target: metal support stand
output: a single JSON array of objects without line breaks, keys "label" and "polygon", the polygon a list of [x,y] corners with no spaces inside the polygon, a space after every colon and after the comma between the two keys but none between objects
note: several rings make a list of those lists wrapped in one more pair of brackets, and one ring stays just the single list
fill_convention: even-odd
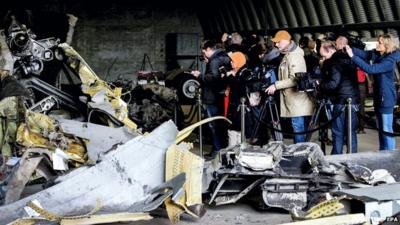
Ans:
[{"label": "metal support stand", "polygon": [[[308,126],[308,130],[311,130],[316,128],[321,120],[321,117],[324,112],[327,121],[330,121],[332,118],[331,110],[329,109],[331,104],[328,100],[324,99],[321,99],[317,101],[317,105],[315,113],[312,115],[311,120]],[[323,128],[323,129],[319,131],[319,139],[321,143],[321,149],[325,155],[326,153],[326,140],[328,137],[328,132],[326,128]],[[312,133],[308,133],[307,135],[306,133],[306,142],[310,142],[312,135]]]},{"label": "metal support stand", "polygon": [[175,122],[176,126],[180,127],[178,125],[178,106],[179,108],[178,99],[177,91],[175,89],[174,91],[174,105],[175,103],[174,108],[174,124]]},{"label": "metal support stand", "polygon": [[352,104],[352,100],[353,99],[349,98],[347,100],[347,135],[347,153],[350,154],[352,153],[352,107],[351,102]]},{"label": "metal support stand", "polygon": [[[197,98],[198,116],[198,121],[201,121],[202,119],[202,107],[201,94],[201,90],[199,87],[197,90]],[[199,129],[199,146],[200,156],[203,157],[204,157],[203,152],[203,138],[202,131],[202,127],[200,124]]]},{"label": "metal support stand", "polygon": [[241,98],[241,103],[240,107],[241,111],[241,142],[242,144],[246,142],[245,129],[245,118],[246,110],[246,106],[245,101],[246,103],[246,98]]},{"label": "metal support stand", "polygon": [[[263,121],[267,113],[269,110],[271,122],[274,128],[280,130],[281,130],[280,122],[279,119],[279,115],[276,104],[272,96],[268,96],[265,101],[261,108],[259,117],[258,119]],[[283,141],[283,134],[278,131],[271,131],[271,135],[273,135],[275,141]],[[260,123],[258,120],[256,124],[254,127],[252,132],[251,139],[254,139],[258,132],[259,132]]]}]

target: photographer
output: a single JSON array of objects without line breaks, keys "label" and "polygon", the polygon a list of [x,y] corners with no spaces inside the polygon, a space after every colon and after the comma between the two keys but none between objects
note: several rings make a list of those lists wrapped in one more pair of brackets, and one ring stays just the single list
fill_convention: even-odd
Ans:
[{"label": "photographer", "polygon": [[[207,60],[207,62],[205,74],[202,74],[198,71],[193,71],[191,72],[194,76],[200,80],[203,92],[202,93],[202,97],[203,103],[206,109],[207,117],[223,116],[224,94],[225,85],[222,79],[219,69],[220,67],[230,68],[230,59],[228,55],[221,49],[216,46],[218,46],[216,42],[208,40],[203,43],[202,48],[202,52]],[[223,128],[223,124],[219,121],[214,121],[209,123],[208,123],[210,128],[213,142],[213,150],[212,155],[215,156],[221,148],[223,148],[225,144],[223,140],[226,140],[223,136],[226,132]]]},{"label": "photographer", "polygon": [[227,93],[229,97],[229,103],[228,107],[227,118],[232,121],[232,125],[229,127],[230,131],[228,131],[229,147],[239,143],[241,139],[233,140],[232,136],[239,136],[234,134],[241,130],[241,115],[239,110],[238,112],[238,108],[241,103],[241,98],[246,96],[245,78],[252,72],[246,68],[246,58],[244,54],[240,52],[235,52],[229,55],[231,62],[232,70],[226,73],[226,78],[228,85]]},{"label": "photographer", "polygon": [[238,52],[238,51],[243,53],[243,54],[247,55],[248,51],[247,47],[243,44],[243,39],[241,35],[239,33],[235,32],[231,34],[225,33],[222,35],[221,40],[225,49],[226,52],[229,53]]},{"label": "photographer", "polygon": [[[275,44],[280,53],[285,54],[279,66],[278,73],[278,81],[274,84],[270,86],[264,91],[270,95],[274,94],[275,90],[280,90],[280,113],[281,117],[286,117],[291,118],[291,122],[294,132],[301,132],[305,131],[305,124],[306,116],[311,116],[314,110],[314,105],[307,93],[302,92],[298,92],[295,90],[296,82],[295,73],[302,72],[306,72],[306,65],[303,50],[292,41],[290,34],[286,31],[278,31],[272,40]],[[294,143],[304,142],[306,137],[305,135],[294,135]]]},{"label": "photographer", "polygon": [[333,102],[333,116],[340,115],[332,122],[332,137],[333,145],[332,154],[342,154],[342,151],[346,136],[346,128],[347,120],[345,110],[344,111],[347,98],[352,98],[352,118],[351,122],[352,130],[351,140],[352,146],[352,152],[357,152],[357,143],[356,126],[357,122],[356,111],[358,110],[359,96],[356,67],[352,64],[350,59],[346,54],[341,51],[337,51],[334,42],[330,41],[326,41],[321,43],[320,52],[321,56],[325,59],[321,71],[322,80],[319,83],[318,90]]},{"label": "photographer", "polygon": [[[395,67],[396,63],[400,60],[400,53],[398,50],[398,45],[393,37],[389,34],[379,35],[376,49],[371,51],[365,51],[355,48],[351,48],[347,45],[345,48],[352,61],[364,71],[373,76],[374,80],[373,87],[373,93],[374,109],[377,116],[377,122],[379,130],[379,150],[391,150],[396,149],[395,137],[384,134],[384,132],[393,132],[393,109],[397,101],[396,90],[394,81]],[[371,60],[374,63],[371,65],[366,62]]]}]

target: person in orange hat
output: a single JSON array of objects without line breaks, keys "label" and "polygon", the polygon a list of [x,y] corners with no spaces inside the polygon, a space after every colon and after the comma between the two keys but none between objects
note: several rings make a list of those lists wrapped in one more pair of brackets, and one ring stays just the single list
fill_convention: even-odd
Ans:
[{"label": "person in orange hat", "polygon": [[237,144],[240,140],[240,138],[235,140],[231,139],[233,133],[239,133],[240,129],[241,129],[240,124],[240,113],[237,109],[240,104],[240,100],[242,97],[246,97],[246,91],[244,83],[244,78],[252,72],[246,68],[246,56],[241,52],[234,52],[229,55],[231,60],[231,64],[232,70],[227,72],[227,76],[226,78],[228,86],[226,93],[229,99],[229,103],[227,109],[227,113],[226,117],[232,121],[232,125],[229,128],[228,134],[229,140],[229,146]]},{"label": "person in orange hat", "polygon": [[[276,47],[284,56],[279,66],[278,73],[278,80],[264,91],[270,95],[275,93],[278,89],[280,96],[280,116],[283,117],[290,118],[294,133],[295,132],[301,132],[306,130],[306,119],[313,114],[314,108],[313,102],[307,93],[295,91],[296,81],[295,74],[301,72],[306,72],[306,65],[304,57],[304,51],[291,39],[291,35],[285,29],[277,32],[272,40],[275,44]],[[297,143],[306,141],[306,135],[299,134],[294,136],[294,143]]]}]

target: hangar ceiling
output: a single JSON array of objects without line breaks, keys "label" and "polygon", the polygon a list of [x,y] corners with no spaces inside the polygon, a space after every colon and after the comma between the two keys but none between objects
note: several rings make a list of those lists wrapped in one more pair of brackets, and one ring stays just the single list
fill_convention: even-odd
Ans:
[{"label": "hangar ceiling", "polygon": [[224,0],[216,1],[206,0],[206,3],[199,7],[198,14],[205,36],[214,36],[224,32],[261,32],[274,33],[276,30],[284,28],[296,33],[315,33],[329,31],[352,31],[365,38],[369,38],[374,37],[384,32],[389,32],[397,35],[400,28],[400,0]]}]

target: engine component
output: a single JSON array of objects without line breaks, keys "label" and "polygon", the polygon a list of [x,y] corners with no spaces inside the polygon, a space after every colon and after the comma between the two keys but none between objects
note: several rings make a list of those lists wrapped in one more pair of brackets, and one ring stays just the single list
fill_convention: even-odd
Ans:
[{"label": "engine component", "polygon": [[56,98],[50,95],[50,96],[47,97],[43,99],[29,108],[29,110],[35,112],[44,113],[50,110],[53,106],[58,105],[58,102]]}]

